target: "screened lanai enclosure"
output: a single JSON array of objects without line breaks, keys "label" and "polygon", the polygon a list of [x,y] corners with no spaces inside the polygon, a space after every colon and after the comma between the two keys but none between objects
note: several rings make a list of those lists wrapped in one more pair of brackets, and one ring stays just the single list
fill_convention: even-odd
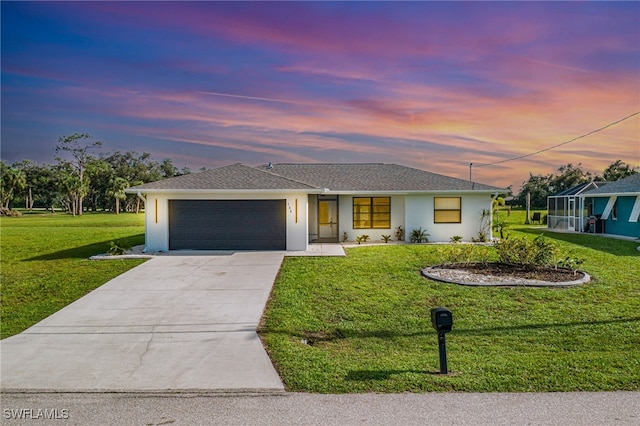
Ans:
[{"label": "screened lanai enclosure", "polygon": [[598,188],[597,182],[588,182],[563,191],[548,197],[547,216],[548,229],[555,229],[573,231],[587,231],[589,224],[589,217],[593,215],[593,199],[580,197],[583,192],[593,189]]}]

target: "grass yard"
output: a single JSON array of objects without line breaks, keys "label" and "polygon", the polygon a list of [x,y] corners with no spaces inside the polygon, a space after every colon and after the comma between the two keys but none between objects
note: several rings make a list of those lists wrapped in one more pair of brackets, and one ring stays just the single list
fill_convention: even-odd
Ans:
[{"label": "grass yard", "polygon": [[[424,279],[418,270],[439,260],[437,252],[443,246],[419,245],[366,246],[348,249],[347,258],[285,258],[259,332],[289,390],[328,393],[357,392],[414,392],[441,391],[491,392],[640,390],[640,257],[636,242],[615,240],[593,235],[548,233],[544,229],[519,225],[520,218],[512,213],[509,234],[534,237],[542,232],[555,239],[568,254],[586,260],[582,266],[596,280],[588,285],[566,289],[524,288],[476,288],[442,284]],[[31,214],[20,218],[0,218],[2,338],[16,334],[120,274],[144,261],[140,260],[91,261],[87,257],[107,251],[110,241],[122,241],[124,246],[144,243],[144,215],[99,213],[73,217],[64,214],[46,215]],[[449,308],[454,314],[454,330],[447,337],[450,376],[439,375],[437,336],[431,326],[429,309],[440,306]],[[478,249],[492,251],[491,246]]]},{"label": "grass yard", "polygon": [[[426,265],[437,263],[436,246],[426,245],[367,246],[348,249],[346,258],[286,258],[274,288],[260,332],[274,363],[289,390],[320,393],[461,391],[468,392],[602,391],[640,390],[640,255],[637,242],[614,240],[592,235],[557,234],[515,225],[509,228],[510,235],[527,235],[532,238],[542,232],[558,241],[564,251],[586,260],[582,266],[596,281],[583,286],[565,289],[539,288],[477,288],[438,283],[424,279],[418,271]],[[454,317],[454,329],[447,337],[449,376],[434,374],[439,371],[437,336],[431,325],[429,310],[439,306],[450,308]]]},{"label": "grass yard", "polygon": [[144,260],[124,260],[94,261],[88,260],[88,256],[107,252],[110,241],[120,241],[129,246],[144,244],[144,214],[129,214],[89,213],[74,217],[62,213],[58,214],[31,214],[16,218],[0,217],[0,249],[1,299],[2,313],[0,319],[2,338],[16,334],[55,312],[116,276],[141,263]]}]

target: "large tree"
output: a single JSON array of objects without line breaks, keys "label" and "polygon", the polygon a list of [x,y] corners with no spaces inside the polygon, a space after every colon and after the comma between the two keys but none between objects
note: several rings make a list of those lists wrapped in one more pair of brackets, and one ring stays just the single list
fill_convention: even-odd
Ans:
[{"label": "large tree", "polygon": [[25,188],[20,192],[24,195],[25,209],[32,210],[35,202],[34,191],[39,169],[38,165],[33,161],[25,159],[21,161],[17,162],[12,165],[12,168],[17,169],[23,172],[25,177]]},{"label": "large tree", "polygon": [[[63,188],[68,191],[70,209],[73,215],[82,214],[83,208],[83,199],[88,194],[90,184],[89,180],[85,175],[85,171],[89,163],[96,159],[88,152],[92,149],[102,147],[102,141],[96,141],[87,133],[75,133],[69,136],[61,136],[58,140],[58,144],[55,148],[56,155],[56,159],[61,167],[60,170],[64,175],[61,180]],[[72,159],[63,158],[60,154],[65,154],[71,155]]]},{"label": "large tree", "polygon": [[1,207],[2,207],[8,210],[11,208],[11,202],[16,195],[26,187],[26,177],[24,171],[11,167],[7,166],[4,162],[0,162],[0,187]]},{"label": "large tree", "polygon": [[526,205],[526,196],[528,192],[530,195],[532,208],[546,208],[547,202],[547,197],[552,194],[550,188],[552,183],[553,175],[534,175],[530,173],[529,179],[523,183],[517,199],[517,203],[522,206]]},{"label": "large tree", "polygon": [[120,200],[126,199],[125,189],[129,186],[129,182],[125,179],[121,177],[115,177],[114,179],[110,180],[109,184],[108,195],[114,197],[115,201],[115,213],[119,215],[120,209]]},{"label": "large tree", "polygon": [[591,181],[592,177],[591,173],[584,171],[580,163],[575,167],[570,163],[565,166],[558,167],[557,174],[551,177],[549,190],[553,193],[551,195],[574,187],[583,183]]},{"label": "large tree", "polygon": [[54,212],[54,204],[59,198],[58,182],[59,176],[54,166],[44,164],[36,169],[36,175],[33,181],[33,187],[34,201],[39,204]]},{"label": "large tree", "polygon": [[602,176],[602,180],[611,182],[639,173],[639,168],[626,163],[620,160],[617,160],[605,169]]}]

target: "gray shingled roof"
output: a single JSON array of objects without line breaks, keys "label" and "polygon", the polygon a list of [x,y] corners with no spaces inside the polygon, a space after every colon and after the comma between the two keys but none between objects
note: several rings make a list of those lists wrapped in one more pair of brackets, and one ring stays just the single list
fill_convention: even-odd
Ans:
[{"label": "gray shingled roof", "polygon": [[296,190],[365,191],[499,191],[503,189],[394,164],[368,163],[358,164],[276,164],[271,168],[264,166],[254,168],[238,164],[141,185],[130,188],[128,192],[151,190]]},{"label": "gray shingled roof", "polygon": [[189,174],[140,185],[129,188],[129,192],[136,190],[226,190],[307,190],[315,188],[303,183],[279,176],[251,167],[240,164],[235,164],[201,172]]},{"label": "gray shingled roof", "polygon": [[481,184],[394,164],[370,163],[361,163],[357,164],[275,164],[269,172],[283,176],[321,188],[327,188],[333,191],[460,191],[478,190],[497,191],[502,189],[491,186]]},{"label": "gray shingled roof", "polygon": [[640,173],[638,173],[616,181],[608,183],[604,186],[592,190],[586,191],[581,195],[585,196],[600,195],[615,194],[628,193],[636,195],[640,194]]}]

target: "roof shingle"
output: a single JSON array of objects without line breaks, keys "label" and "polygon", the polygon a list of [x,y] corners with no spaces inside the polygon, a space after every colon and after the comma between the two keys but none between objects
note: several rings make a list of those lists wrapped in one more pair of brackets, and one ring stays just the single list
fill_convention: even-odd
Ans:
[{"label": "roof shingle", "polygon": [[640,173],[638,173],[618,180],[613,182],[610,182],[603,186],[599,186],[598,188],[583,192],[583,196],[599,195],[614,194],[627,193],[636,195],[640,193]]},{"label": "roof shingle", "polygon": [[130,190],[256,190],[282,190],[315,189],[310,186],[300,182],[296,182],[290,179],[265,172],[259,169],[238,164],[226,166],[202,172],[189,174],[131,187]]},{"label": "roof shingle", "polygon": [[236,164],[202,172],[177,177],[132,187],[129,192],[136,190],[296,190],[361,191],[391,192],[398,191],[500,191],[504,189],[394,164],[370,163],[344,164],[313,164],[276,164],[271,167],[267,166],[252,167]]},{"label": "roof shingle", "polygon": [[275,164],[269,172],[297,180],[321,188],[327,188],[333,191],[443,191],[452,190],[456,191],[479,190],[501,190],[499,188],[455,178],[395,164],[369,163],[359,163],[355,164]]}]

